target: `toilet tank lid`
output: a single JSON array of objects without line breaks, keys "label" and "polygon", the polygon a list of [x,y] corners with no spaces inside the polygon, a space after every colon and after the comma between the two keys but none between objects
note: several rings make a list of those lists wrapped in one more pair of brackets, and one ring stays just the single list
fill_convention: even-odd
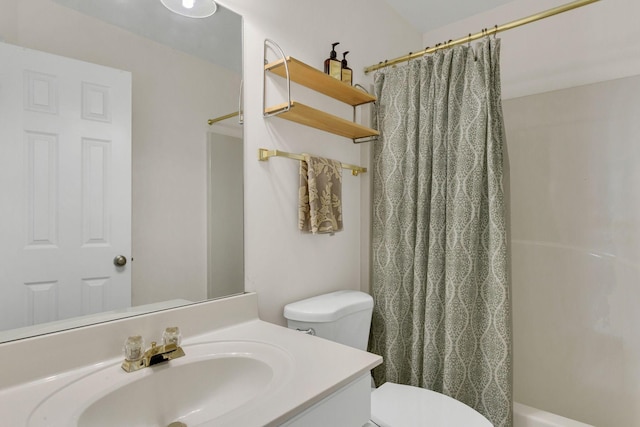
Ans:
[{"label": "toilet tank lid", "polygon": [[285,318],[289,320],[308,322],[331,322],[343,317],[360,311],[373,309],[373,300],[371,296],[363,292],[350,290],[344,290],[321,295],[292,303],[285,306],[284,311]]}]

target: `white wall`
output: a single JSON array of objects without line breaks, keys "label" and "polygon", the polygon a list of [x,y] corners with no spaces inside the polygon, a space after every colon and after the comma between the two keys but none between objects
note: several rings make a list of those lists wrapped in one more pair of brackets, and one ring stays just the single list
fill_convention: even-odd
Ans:
[{"label": "white wall", "polygon": [[640,426],[640,337],[638,333],[640,290],[640,196],[637,190],[640,179],[640,147],[638,143],[640,108],[640,76],[636,76],[508,100],[504,104],[510,172],[512,276],[514,350],[514,394],[517,401],[600,427]]},{"label": "white wall", "polygon": [[[277,157],[263,163],[257,161],[257,149],[262,147],[298,153],[307,152],[355,164],[361,164],[361,147],[346,139],[275,118],[262,118],[263,40],[269,38],[277,42],[285,52],[317,68],[321,67],[330,50],[330,43],[340,41],[339,51],[349,50],[350,66],[354,71],[354,83],[366,82],[361,70],[366,66],[420,45],[420,34],[413,30],[382,2],[361,0],[345,2],[336,0],[318,2],[245,0],[225,0],[220,3],[244,15],[245,39],[244,59],[245,97],[246,101],[244,133],[245,139],[245,289],[258,292],[260,316],[267,321],[284,324],[282,310],[286,303],[302,298],[338,289],[359,289],[361,285],[361,206],[360,199],[362,180],[368,176],[353,177],[345,172],[343,182],[344,231],[331,236],[316,236],[301,234],[297,229],[298,162]],[[293,91],[294,98],[318,108],[328,108],[330,112],[349,118],[352,110],[295,85]],[[270,77],[268,95],[272,103],[284,102],[282,96],[283,84],[276,79]],[[271,53],[268,59],[276,59]]]},{"label": "white wall", "polygon": [[[601,427],[640,426],[640,336],[637,331],[640,272],[640,200],[637,195],[639,154],[637,145],[640,84],[640,73],[640,3],[635,0],[607,0],[498,35],[502,40],[501,68],[504,106],[510,173],[511,212],[514,345],[514,400]],[[518,0],[496,9],[423,35],[426,46],[517,19],[565,2],[561,1]]]},{"label": "white wall", "polygon": [[[636,0],[605,0],[575,10],[498,34],[502,40],[501,53],[501,69],[503,98],[505,99],[640,74],[640,27],[636,18],[640,13],[640,3]],[[516,0],[502,6],[424,34],[423,45],[428,47],[449,39],[456,39],[483,29],[507,23],[568,2],[567,0]]]},{"label": "white wall", "polygon": [[208,136],[208,204],[208,275],[208,298],[215,298],[239,293],[244,290],[244,247],[243,243],[244,209],[244,173],[243,162],[244,158],[243,141],[241,131],[237,137],[216,132],[212,129]]},{"label": "white wall", "polygon": [[[137,305],[177,298],[199,301],[207,297],[206,226],[206,135],[209,129],[206,119],[228,113],[236,108],[240,76],[228,70],[104,23],[48,0],[0,0],[0,38],[10,43],[129,71],[133,77],[132,187],[133,191],[132,218],[133,255],[133,304]],[[216,81],[233,82],[220,87],[210,83]]]}]

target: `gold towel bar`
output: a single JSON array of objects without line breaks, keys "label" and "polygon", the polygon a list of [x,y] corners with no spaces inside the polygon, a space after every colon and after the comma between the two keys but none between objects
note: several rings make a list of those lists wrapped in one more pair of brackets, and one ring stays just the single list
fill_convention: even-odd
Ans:
[{"label": "gold towel bar", "polygon": [[239,113],[240,112],[236,111],[226,115],[218,117],[213,119],[209,119],[208,122],[209,125],[213,125],[215,123],[234,117],[239,115]]},{"label": "gold towel bar", "polygon": [[[305,157],[303,155],[299,154],[290,153],[278,150],[268,150],[263,148],[259,148],[258,153],[258,161],[267,161],[271,157],[283,157],[298,160],[305,160]],[[367,168],[349,164],[341,163],[341,167],[352,171],[352,175],[357,176],[361,173],[367,172]]]}]

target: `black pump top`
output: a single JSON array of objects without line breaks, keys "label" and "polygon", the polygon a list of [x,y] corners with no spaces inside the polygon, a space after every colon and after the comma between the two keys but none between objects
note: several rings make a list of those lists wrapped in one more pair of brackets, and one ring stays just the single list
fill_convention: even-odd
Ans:
[{"label": "black pump top", "polygon": [[335,42],[337,43],[332,43],[332,49],[330,53],[330,59],[335,59],[337,58],[337,54],[335,50],[335,46],[339,44],[339,42]]},{"label": "black pump top", "polygon": [[345,68],[346,68],[348,64],[347,65],[346,55],[350,52],[348,51],[347,51],[343,53],[343,58],[341,62],[342,67]]}]

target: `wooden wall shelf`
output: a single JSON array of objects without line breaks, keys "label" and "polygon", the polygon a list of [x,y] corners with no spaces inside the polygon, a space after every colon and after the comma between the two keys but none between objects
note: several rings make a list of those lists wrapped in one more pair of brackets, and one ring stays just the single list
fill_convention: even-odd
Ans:
[{"label": "wooden wall shelf", "polygon": [[[266,91],[263,97],[263,117],[275,116],[338,135],[352,139],[354,143],[371,141],[377,139],[379,132],[365,126],[355,123],[355,107],[365,104],[375,102],[376,98],[363,90],[340,81],[292,57],[285,55],[277,44],[270,40],[265,40],[264,56],[266,64],[267,44],[270,44],[279,51],[281,58],[264,66],[263,84],[266,90],[266,73],[270,72],[287,80],[287,103],[266,107]],[[354,109],[354,120],[350,121],[339,117],[313,108],[298,102],[294,102],[291,98],[291,81],[292,81],[344,103],[351,105]]]},{"label": "wooden wall shelf", "polygon": [[[291,80],[297,83],[352,106],[357,106],[373,102],[377,99],[364,91],[334,78],[292,57],[287,56],[286,61],[288,65]],[[265,69],[286,79],[286,70],[284,64],[285,60],[282,59],[265,65]]]},{"label": "wooden wall shelf", "polygon": [[282,112],[276,116],[278,117],[338,135],[352,139],[360,139],[379,135],[378,131],[369,128],[353,122],[310,107],[296,101],[292,101],[290,110],[285,111],[288,103],[277,105],[266,109],[265,113],[272,114],[282,110]]}]

